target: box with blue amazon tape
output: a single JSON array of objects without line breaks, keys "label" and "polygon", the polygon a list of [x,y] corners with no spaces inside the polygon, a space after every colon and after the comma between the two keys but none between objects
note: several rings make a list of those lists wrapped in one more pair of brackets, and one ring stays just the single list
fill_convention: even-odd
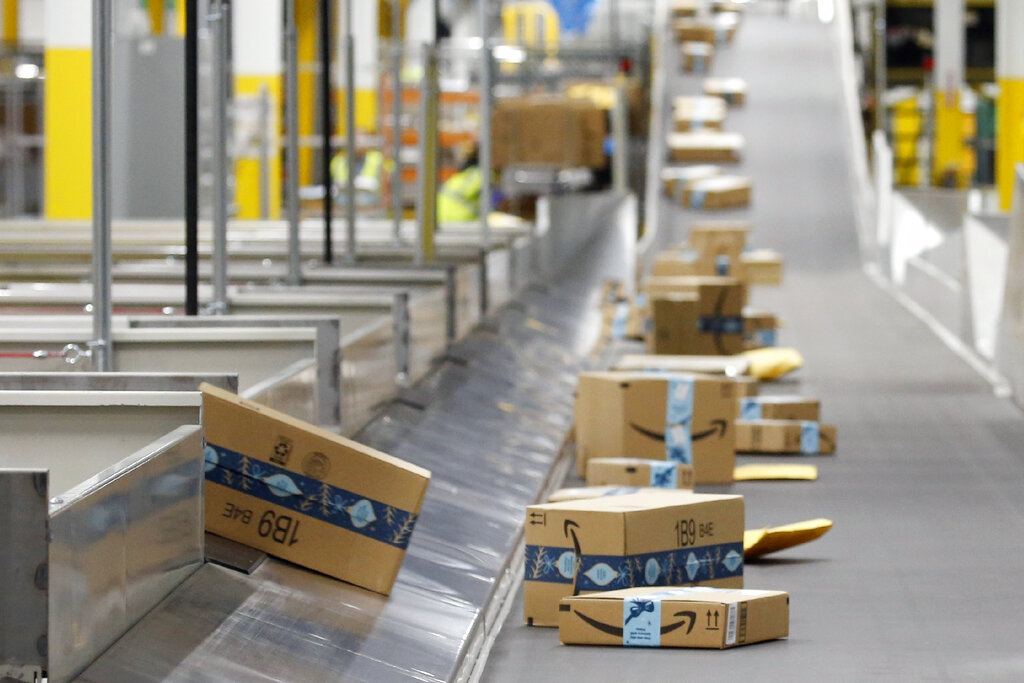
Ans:
[{"label": "box with blue amazon tape", "polygon": [[684,491],[657,490],[640,493],[530,506],[526,512],[524,595],[526,624],[537,626],[557,626],[561,598],[595,592],[643,586],[707,585],[732,588],[743,588],[743,565],[744,502],[742,496],[701,494]]},{"label": "box with blue amazon tape", "polygon": [[735,457],[735,443],[732,425],[736,412],[737,386],[728,377],[675,373],[615,372],[583,372],[579,378],[575,408],[577,466],[580,474],[586,476],[589,462],[597,459],[626,457],[660,461],[679,462],[693,466],[696,484],[731,483]]},{"label": "box with blue amazon tape", "polygon": [[789,594],[780,591],[685,587],[659,588],[644,587],[618,590],[564,598],[559,605],[559,635],[562,643],[573,645],[617,645],[629,647],[667,647],[723,649],[788,637],[789,627]]},{"label": "box with blue amazon tape", "polygon": [[685,132],[672,132],[666,135],[666,143],[669,159],[675,162],[693,162],[724,163],[741,161],[745,147],[745,138],[739,133],[705,129]]},{"label": "box with blue amazon tape", "polygon": [[836,449],[837,430],[834,425],[823,424],[812,420],[794,420],[760,419],[758,420],[739,420],[735,422],[736,443],[736,452],[744,453],[811,455],[824,455],[833,454]]},{"label": "box with blue amazon tape", "polygon": [[745,207],[750,204],[752,191],[752,184],[749,178],[741,176],[729,175],[692,180],[684,186],[682,196],[682,206],[699,210],[708,210]]},{"label": "box with blue amazon tape", "polygon": [[651,328],[647,338],[647,351],[656,355],[714,355],[731,356],[745,351],[744,320],[742,314],[743,304],[746,297],[746,287],[734,281],[730,284],[701,284],[696,289],[696,294],[660,295],[651,297]]},{"label": "box with blue amazon tape", "polygon": [[203,414],[206,443],[205,503],[206,530],[324,574],[386,595],[390,592],[412,534],[431,475],[426,470],[212,386],[203,383]]},{"label": "box with blue amazon tape", "polygon": [[750,223],[743,221],[708,221],[693,224],[689,230],[688,245],[697,250],[704,268],[716,275],[737,277],[742,274],[738,268],[751,228]]},{"label": "box with blue amazon tape", "polygon": [[601,304],[602,318],[602,339],[610,339],[615,340],[632,339],[639,340],[644,339],[648,329],[650,316],[647,295],[642,293],[631,300],[623,300]]},{"label": "box with blue amazon tape", "polygon": [[798,420],[818,422],[820,418],[820,403],[818,399],[795,396],[777,395],[775,396],[759,396],[743,397],[739,399],[738,419],[747,421],[754,420]]},{"label": "box with blue amazon tape", "polygon": [[636,458],[600,458],[589,462],[587,467],[586,482],[588,486],[599,486],[614,485],[626,487],[644,487],[693,490],[694,486],[694,470],[693,465],[675,461],[658,461]]}]

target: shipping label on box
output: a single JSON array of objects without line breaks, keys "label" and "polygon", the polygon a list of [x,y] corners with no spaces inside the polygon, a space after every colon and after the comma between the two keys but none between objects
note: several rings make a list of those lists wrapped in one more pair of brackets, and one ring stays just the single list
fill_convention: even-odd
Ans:
[{"label": "shipping label on box", "polygon": [[537,626],[557,626],[560,598],[591,592],[638,586],[709,585],[741,588],[743,579],[743,533],[744,513],[742,496],[699,494],[683,491],[660,491],[531,506],[527,509],[524,590],[526,623]]},{"label": "shipping label on box", "polygon": [[559,632],[561,643],[568,644],[616,645],[631,647],[677,647],[722,649],[787,637],[789,629],[789,595],[780,591],[723,589],[707,587],[645,588],[617,590],[563,598],[559,608]]},{"label": "shipping label on box", "polygon": [[776,454],[823,455],[835,453],[837,435],[835,426],[808,420],[790,420],[763,419],[736,421],[736,452]]},{"label": "shipping label on box", "polygon": [[694,489],[694,470],[692,465],[675,461],[657,461],[634,458],[600,458],[588,463],[586,477],[587,486],[597,486],[614,485],[626,487],[648,487],[674,489]]},{"label": "shipping label on box", "polygon": [[696,483],[731,483],[735,446],[731,422],[736,414],[736,386],[729,378],[673,373],[588,372],[580,375],[575,410],[578,471],[584,476],[590,459],[627,457],[684,463],[694,466]]},{"label": "shipping label on box", "polygon": [[739,402],[739,419],[748,421],[765,419],[772,420],[794,420],[818,422],[820,418],[820,403],[818,399],[806,398],[799,396],[757,396],[741,398]]},{"label": "shipping label on box", "polygon": [[202,384],[206,452],[206,530],[330,576],[385,594],[390,592],[412,534],[431,475],[426,470],[212,386]]}]

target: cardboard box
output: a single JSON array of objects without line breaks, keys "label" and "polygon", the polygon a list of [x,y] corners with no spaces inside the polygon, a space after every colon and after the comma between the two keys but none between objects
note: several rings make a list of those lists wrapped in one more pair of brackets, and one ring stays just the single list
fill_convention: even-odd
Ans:
[{"label": "cardboard box", "polygon": [[703,82],[702,87],[705,95],[724,98],[728,104],[736,106],[741,106],[745,104],[747,89],[747,84],[743,79],[737,78],[706,78]]},{"label": "cardboard box", "polygon": [[681,191],[687,182],[701,178],[713,177],[720,174],[720,167],[713,165],[695,165],[691,166],[666,166],[661,173],[661,178],[666,195],[676,201],[681,201]]},{"label": "cardboard box", "polygon": [[811,421],[802,421],[762,419],[736,421],[736,451],[743,453],[787,454],[810,455],[826,455],[835,453],[837,435],[835,426]]},{"label": "cardboard box", "polygon": [[717,11],[713,17],[713,25],[715,29],[716,42],[721,43],[732,43],[738,29],[741,17],[739,13],[727,11]]},{"label": "cardboard box", "polygon": [[644,339],[650,325],[650,314],[647,294],[639,294],[632,302],[624,301],[603,304],[601,308],[602,312],[602,338],[615,340],[630,339]]},{"label": "cardboard box", "polygon": [[674,129],[678,132],[696,131],[708,129],[715,130],[720,130],[728,113],[728,105],[724,99],[716,97],[690,96],[681,96],[674,99],[673,108]]},{"label": "cardboard box", "polygon": [[749,205],[751,200],[752,184],[749,178],[738,176],[723,176],[693,180],[684,185],[682,200],[683,206],[696,209],[720,209],[745,207]]},{"label": "cardboard box", "polygon": [[679,462],[665,462],[633,458],[601,458],[589,462],[587,466],[586,479],[587,486],[598,486],[643,487],[692,490],[694,486],[694,469],[692,465]]},{"label": "cardboard box", "polygon": [[693,249],[664,251],[656,255],[652,270],[652,278],[670,278],[704,276],[713,276],[713,272],[703,272],[702,264],[699,258],[699,252]]},{"label": "cardboard box", "polygon": [[745,420],[803,420],[816,422],[820,421],[820,400],[798,396],[752,396],[739,399],[738,414],[738,419]]},{"label": "cardboard box", "polygon": [[573,487],[559,489],[553,492],[548,498],[549,503],[588,499],[611,496],[625,495],[662,490],[651,487],[607,485],[605,486],[595,486]]},{"label": "cardboard box", "polygon": [[711,43],[705,42],[688,41],[683,43],[681,47],[683,71],[687,73],[697,73],[704,74],[709,73],[712,67],[714,55],[714,47]]},{"label": "cardboard box", "polygon": [[743,351],[744,343],[742,311],[746,290],[744,285],[735,283],[719,285],[700,285],[696,295],[652,295],[652,329],[648,337],[648,352],[654,354],[679,355],[718,355],[731,356]]},{"label": "cardboard box", "polygon": [[706,21],[690,17],[684,17],[673,20],[672,25],[677,41],[682,42],[699,42],[714,43],[716,40],[716,32],[714,24]]},{"label": "cardboard box", "polygon": [[718,589],[714,588],[653,588],[643,587],[562,598],[559,608],[559,634],[562,644],[723,649],[788,637],[789,627],[789,594],[779,591]]},{"label": "cardboard box", "polygon": [[741,271],[737,275],[749,284],[766,285],[782,285],[783,271],[783,261],[782,256],[773,250],[765,249],[760,249],[743,252],[740,256]]},{"label": "cardboard box", "polygon": [[672,17],[692,17],[697,15],[700,4],[699,0],[672,0],[670,7],[670,13]]},{"label": "cardboard box", "polygon": [[203,415],[206,445],[206,530],[325,574],[386,595],[390,592],[412,534],[430,478],[429,471],[204,383],[200,388],[204,396]]},{"label": "cardboard box", "polygon": [[[642,285],[643,292],[650,298],[661,296],[695,294],[699,294],[701,287],[710,286],[722,286],[743,285],[737,278],[713,275],[707,276],[653,276],[646,279]],[[744,303],[746,299],[745,285],[742,291]]]},{"label": "cardboard box", "polygon": [[547,96],[533,95],[526,97],[498,101],[492,119],[492,166],[499,168],[514,164],[543,164],[561,167],[581,167],[602,168],[607,164],[603,144],[608,132],[607,113],[590,100],[553,95]]},{"label": "cardboard box", "polygon": [[663,489],[653,492],[530,506],[526,510],[524,596],[526,624],[537,626],[558,626],[559,600],[568,596],[640,586],[708,585],[742,589],[743,567],[744,502],[742,496],[701,494]]},{"label": "cardboard box", "polygon": [[745,309],[743,312],[745,349],[750,349],[771,347],[776,345],[777,331],[781,325],[779,319],[773,314]]},{"label": "cardboard box", "polygon": [[593,459],[627,457],[694,464],[696,484],[731,483],[735,459],[735,446],[732,425],[736,411],[737,386],[726,377],[676,373],[586,372],[580,375],[575,406],[578,472],[586,477],[588,461]]},{"label": "cardboard box", "polygon": [[739,276],[745,273],[739,267],[751,227],[749,223],[744,221],[709,221],[692,225],[689,234],[689,245],[700,253],[701,261],[717,275],[724,276]]},{"label": "cardboard box", "polygon": [[667,134],[666,143],[670,160],[678,162],[722,162],[726,163],[737,162],[741,160],[745,144],[743,137],[740,133],[703,130],[682,133],[676,132]]}]

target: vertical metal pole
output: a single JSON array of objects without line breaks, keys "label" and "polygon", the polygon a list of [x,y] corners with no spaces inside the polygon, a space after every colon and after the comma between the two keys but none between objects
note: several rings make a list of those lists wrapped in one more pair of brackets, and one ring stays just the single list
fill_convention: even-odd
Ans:
[{"label": "vertical metal pole", "polygon": [[419,139],[420,156],[418,174],[419,197],[417,216],[417,229],[419,237],[415,260],[417,264],[433,261],[435,252],[435,235],[437,223],[436,197],[437,193],[437,177],[438,77],[438,59],[436,47],[428,43],[424,43],[424,75],[421,87],[421,109]]},{"label": "vertical metal pole", "polygon": [[492,88],[493,66],[490,38],[491,31],[490,20],[490,0],[479,0],[479,6],[482,46],[480,68],[480,107],[479,160],[481,176],[481,188],[479,201],[480,227],[480,236],[481,246],[485,249],[490,249],[490,239],[489,215],[491,208],[491,177],[492,155],[491,123],[493,108]]},{"label": "vertical metal pole", "polygon": [[112,259],[111,236],[109,144],[109,119],[110,113],[109,90],[109,74],[111,15],[110,0],[92,0],[92,115],[93,119],[92,144],[93,254],[93,293],[92,297],[93,315],[93,340],[90,345],[93,355],[94,370],[102,372],[112,371],[111,322],[111,275]]},{"label": "vertical metal pole", "polygon": [[391,185],[392,197],[392,239],[397,246],[401,241],[401,227],[404,207],[402,165],[402,112],[403,108],[402,97],[402,82],[403,40],[401,34],[401,20],[402,4],[401,0],[392,0],[392,68],[393,104],[392,115],[393,147],[392,154],[394,162]]},{"label": "vertical metal pole", "polygon": [[186,23],[185,40],[185,222],[186,231],[185,238],[186,245],[185,268],[185,310],[187,315],[198,315],[198,213],[199,205],[198,167],[198,31],[197,0],[185,0]]},{"label": "vertical metal pole", "polygon": [[258,109],[258,127],[259,185],[260,189],[259,206],[260,217],[263,221],[269,218],[270,210],[270,140],[271,136],[270,129],[270,95],[266,84],[261,84],[259,92]]},{"label": "vertical metal pole", "polygon": [[287,180],[286,191],[289,265],[287,282],[291,285],[300,285],[302,280],[300,243],[299,180],[298,97],[298,78],[297,29],[295,15],[295,0],[285,0],[285,4],[286,102],[285,112]]},{"label": "vertical metal pole", "polygon": [[228,164],[227,152],[228,138],[228,86],[227,82],[229,17],[230,5],[224,0],[213,0],[210,7],[212,11],[210,18],[215,24],[214,36],[216,45],[213,71],[214,99],[214,173],[212,193],[213,203],[213,301],[210,308],[214,314],[224,314],[228,308],[227,285],[227,269],[228,265],[227,242]]},{"label": "vertical metal pole", "polygon": [[355,179],[356,140],[355,119],[355,64],[354,35],[352,27],[353,15],[353,0],[348,0],[346,4],[346,39],[345,43],[346,81],[346,154],[349,165],[346,187],[347,248],[346,260],[353,264],[357,258],[356,229],[356,202]]},{"label": "vertical metal pole", "polygon": [[5,118],[4,137],[8,150],[4,165],[7,177],[5,185],[4,206],[4,215],[9,218],[16,214],[14,206],[16,191],[14,177],[16,173],[15,142],[17,133],[14,127],[14,122],[12,114],[15,106],[14,99],[14,90],[16,86],[16,77],[12,77],[5,83],[4,98],[4,103],[7,113]]},{"label": "vertical metal pole", "polygon": [[[331,80],[331,39],[330,10],[333,0],[321,0],[319,4],[319,23],[320,55],[321,59],[320,72],[321,79],[320,88],[322,148],[321,170],[324,193],[323,201],[324,231],[323,260],[327,263],[333,263],[332,207],[333,209],[332,184],[330,169],[332,155],[331,144],[332,127],[331,104],[333,96]],[[353,170],[353,160],[350,156],[347,160],[350,178]]]},{"label": "vertical metal pole", "polygon": [[458,267],[454,264],[448,264],[445,268],[446,315],[446,342],[451,343],[456,340],[458,333],[458,283],[457,285]]},{"label": "vertical metal pole", "polygon": [[887,31],[886,24],[886,0],[877,0],[875,4],[874,36],[875,40],[874,60],[875,64],[874,74],[875,78],[875,129],[885,131],[886,126],[884,97],[887,85],[886,63],[887,59],[886,42]]},{"label": "vertical metal pole", "polygon": [[393,295],[393,323],[394,345],[396,357],[396,381],[399,386],[407,386],[410,370],[410,346],[411,340],[410,327],[409,292],[400,292]]},{"label": "vertical metal pole", "polygon": [[11,149],[11,175],[9,181],[9,197],[11,212],[15,216],[23,214],[25,209],[25,148],[23,141],[25,133],[23,116],[24,96],[24,86],[20,79],[14,77],[11,81],[9,117],[11,134],[9,138]]}]

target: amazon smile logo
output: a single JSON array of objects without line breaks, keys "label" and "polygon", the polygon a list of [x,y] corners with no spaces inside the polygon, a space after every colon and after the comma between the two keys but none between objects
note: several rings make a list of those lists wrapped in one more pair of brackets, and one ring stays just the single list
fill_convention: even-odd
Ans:
[{"label": "amazon smile logo", "polygon": [[[718,419],[711,421],[711,428],[691,435],[691,441],[698,441],[704,439],[709,438],[718,433],[718,438],[723,438],[727,431],[728,424],[726,420]],[[663,442],[665,441],[665,432],[658,432],[641,427],[630,421],[629,426],[639,433],[651,439]]]},{"label": "amazon smile logo", "polygon": [[[679,621],[661,626],[660,631],[662,636],[682,628],[685,624],[686,629],[685,634],[690,634],[694,626],[696,619],[696,612],[692,611],[681,611],[671,615]],[[583,621],[592,627],[607,634],[621,638],[624,634],[624,627],[613,624],[608,624],[591,617],[577,610],[573,610],[573,613]]]}]

